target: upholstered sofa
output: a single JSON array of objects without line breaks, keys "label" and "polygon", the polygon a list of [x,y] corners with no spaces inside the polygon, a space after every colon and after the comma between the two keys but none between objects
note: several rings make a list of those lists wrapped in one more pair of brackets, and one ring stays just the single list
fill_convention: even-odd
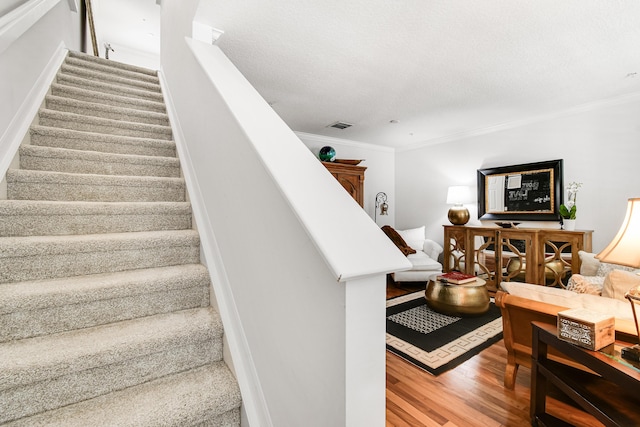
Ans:
[{"label": "upholstered sofa", "polygon": [[395,282],[406,282],[427,281],[431,275],[442,273],[442,264],[437,261],[444,249],[436,242],[425,237],[425,226],[403,230],[395,230],[389,226],[384,226],[382,229],[403,253],[412,264],[412,268],[410,270],[394,272],[391,275]]},{"label": "upholstered sofa", "polygon": [[[496,293],[496,304],[502,312],[504,343],[507,350],[507,361],[503,385],[510,390],[514,387],[519,365],[531,367],[531,322],[535,321],[557,325],[557,312],[572,308],[582,308],[601,313],[612,315],[615,319],[616,338],[631,342],[638,342],[637,334],[630,303],[624,297],[624,293],[632,287],[640,285],[640,278],[635,271],[625,271],[619,266],[604,263],[596,266],[596,271],[609,271],[604,277],[600,293],[580,293],[575,290],[554,288],[519,282],[504,282],[500,284],[501,290]],[[580,273],[589,273],[594,270],[588,270],[592,265],[581,268]],[[560,354],[553,356],[561,358]],[[594,258],[594,262],[600,262]],[[582,254],[589,256],[593,254]]]}]

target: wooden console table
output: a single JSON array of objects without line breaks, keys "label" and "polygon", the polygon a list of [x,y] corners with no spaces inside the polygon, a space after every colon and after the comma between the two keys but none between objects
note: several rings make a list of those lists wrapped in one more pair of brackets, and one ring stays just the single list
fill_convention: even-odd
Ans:
[{"label": "wooden console table", "polygon": [[580,272],[580,261],[578,251],[583,250],[588,252],[592,251],[592,230],[572,231],[553,229],[477,227],[444,225],[444,251],[443,268],[445,272],[456,270],[476,275],[484,279],[490,292],[496,292],[499,283],[503,281],[521,281],[548,286],[565,287],[571,274]]},{"label": "wooden console table", "polygon": [[[548,386],[553,384],[585,411],[592,415],[606,426],[640,426],[640,421],[640,368],[619,358],[619,348],[632,344],[618,343],[600,351],[592,351],[576,346],[557,337],[557,330],[554,326],[532,322],[532,359],[530,412],[532,426],[567,426],[571,425],[546,413],[546,398]],[[547,356],[551,347],[593,372],[588,372],[562,363],[550,360]]]}]

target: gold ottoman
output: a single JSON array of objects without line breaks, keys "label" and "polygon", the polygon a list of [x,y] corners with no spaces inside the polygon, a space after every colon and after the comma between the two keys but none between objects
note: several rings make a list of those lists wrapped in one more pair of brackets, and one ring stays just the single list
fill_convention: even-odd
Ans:
[{"label": "gold ottoman", "polygon": [[460,285],[452,284],[437,280],[435,275],[428,281],[425,293],[425,298],[428,306],[433,310],[440,313],[455,316],[471,316],[485,314],[489,309],[490,299],[485,281],[479,278],[472,282]]}]

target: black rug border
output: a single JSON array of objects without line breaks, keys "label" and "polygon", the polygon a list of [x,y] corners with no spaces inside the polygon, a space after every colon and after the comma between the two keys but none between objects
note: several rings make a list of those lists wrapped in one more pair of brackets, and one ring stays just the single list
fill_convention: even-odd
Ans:
[{"label": "black rug border", "polygon": [[[386,319],[387,325],[387,333],[393,336],[427,352],[431,352],[450,342],[449,333],[443,331],[445,327],[425,335],[429,337],[429,343],[420,343],[418,338],[423,339],[425,334],[413,330]],[[463,363],[503,338],[503,332],[499,333],[447,363],[436,368],[432,368],[390,345],[386,345],[387,350],[414,365],[436,376],[453,368]],[[465,317],[464,319],[472,322],[474,330],[501,317],[500,309],[491,302],[489,311],[481,316]],[[387,308],[386,317],[393,314],[426,304],[425,298],[416,298]],[[419,291],[414,293],[404,295],[386,300],[390,301],[423,292]],[[390,332],[390,323],[392,331],[399,330],[400,334]],[[455,328],[455,322],[445,328]],[[462,335],[470,331],[465,331]]]}]

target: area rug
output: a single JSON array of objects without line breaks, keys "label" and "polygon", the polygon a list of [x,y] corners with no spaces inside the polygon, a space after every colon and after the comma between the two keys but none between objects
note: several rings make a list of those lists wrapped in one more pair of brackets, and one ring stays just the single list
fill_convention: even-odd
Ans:
[{"label": "area rug", "polygon": [[500,310],[492,301],[489,311],[484,315],[473,317],[456,317],[437,313],[428,307],[424,298],[424,290],[387,300],[386,340],[387,349],[413,364],[434,375],[438,375],[457,366],[502,338],[502,323]]}]

